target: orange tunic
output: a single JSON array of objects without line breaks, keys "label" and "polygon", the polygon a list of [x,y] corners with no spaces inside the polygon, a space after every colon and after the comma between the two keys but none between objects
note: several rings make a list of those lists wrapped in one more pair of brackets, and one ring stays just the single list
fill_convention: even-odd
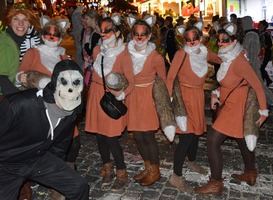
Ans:
[{"label": "orange tunic", "polygon": [[[179,49],[176,53],[171,65],[167,78],[167,86],[169,94],[172,95],[173,85],[174,80],[177,75],[180,84],[180,88],[182,95],[183,100],[188,114],[187,119],[187,131],[183,132],[177,127],[176,131],[178,134],[187,133],[193,133],[197,135],[203,134],[206,130],[206,124],[204,112],[204,108],[205,100],[203,87],[202,87],[204,83],[206,78],[207,73],[202,77],[198,77],[193,71],[190,64],[190,60],[187,54],[184,62],[179,71],[179,68],[184,57],[185,53],[184,49]],[[221,59],[213,52],[208,50],[207,61],[216,63],[220,63]]]},{"label": "orange tunic", "polygon": [[216,89],[220,92],[220,101],[221,103],[226,99],[225,104],[219,115],[214,123],[213,122],[212,128],[219,132],[231,137],[238,138],[243,138],[243,121],[245,110],[245,105],[247,97],[248,91],[248,86],[240,86],[237,88],[226,98],[229,93],[234,88],[239,84],[242,79],[246,79],[240,85],[250,84],[255,91],[256,92],[260,107],[260,110],[266,110],[267,108],[265,95],[263,87],[261,82],[245,57],[243,53],[240,53],[231,63],[227,72],[224,78],[220,82],[220,87]]},{"label": "orange tunic", "polygon": [[[122,132],[125,128],[127,124],[127,119],[126,115],[121,117],[117,120],[110,118],[102,109],[100,105],[100,101],[104,93],[103,82],[101,77],[97,74],[95,69],[92,74],[92,81],[88,95],[86,113],[86,118],[85,131],[93,133],[96,133],[110,137],[120,136]],[[128,81],[128,87],[124,91],[126,97],[130,93],[134,86],[134,78],[133,73],[132,62],[130,56],[126,50],[123,50],[117,57],[112,69],[112,71],[120,73],[124,75]],[[95,59],[100,52],[99,46],[95,47],[93,53]]]},{"label": "orange tunic", "polygon": [[162,78],[165,83],[166,79],[166,73],[164,60],[162,56],[155,50],[148,55],[143,67],[142,71],[135,75],[135,86],[133,90],[126,99],[126,103],[128,107],[128,127],[127,127],[129,131],[150,131],[159,129],[159,121],[152,94],[153,84],[156,75]]},{"label": "orange tunic", "polygon": [[37,48],[30,48],[26,53],[23,58],[19,68],[18,71],[18,72],[25,71],[31,71],[29,70],[37,71],[41,73],[45,74],[51,77],[52,72],[49,71],[41,62],[41,60],[39,52]]}]

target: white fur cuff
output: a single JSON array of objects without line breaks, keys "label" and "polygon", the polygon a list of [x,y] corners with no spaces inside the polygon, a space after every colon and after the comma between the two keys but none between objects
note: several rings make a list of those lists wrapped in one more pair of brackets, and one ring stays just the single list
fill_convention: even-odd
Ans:
[{"label": "white fur cuff", "polygon": [[179,116],[175,117],[176,122],[179,128],[182,132],[185,132],[187,129],[187,116]]},{"label": "white fur cuff", "polygon": [[120,101],[125,99],[125,93],[123,91],[120,96],[116,97],[116,99]]},{"label": "white fur cuff", "polygon": [[215,89],[216,90],[212,90],[212,94],[216,94],[218,99],[220,96],[220,91],[219,91]]},{"label": "white fur cuff", "polygon": [[267,109],[265,110],[259,110],[259,114],[261,115],[268,116],[269,114],[269,110]]}]

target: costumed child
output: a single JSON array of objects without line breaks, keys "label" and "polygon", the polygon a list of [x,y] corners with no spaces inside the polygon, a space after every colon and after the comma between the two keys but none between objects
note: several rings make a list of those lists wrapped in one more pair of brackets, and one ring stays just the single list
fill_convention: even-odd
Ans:
[{"label": "costumed child", "polygon": [[221,59],[213,52],[209,50],[201,43],[202,39],[203,21],[199,21],[192,25],[189,22],[187,26],[182,25],[177,27],[177,32],[184,37],[185,43],[183,47],[177,51],[171,64],[170,70],[168,72],[166,84],[170,95],[174,98],[173,94],[173,90],[176,90],[174,84],[177,79],[181,95],[175,97],[180,99],[184,104],[186,112],[182,115],[176,115],[175,117],[178,128],[176,129],[176,133],[179,137],[179,142],[175,150],[173,162],[173,173],[169,182],[181,192],[191,192],[192,188],[187,185],[182,174],[182,170],[186,157],[188,158],[187,166],[188,168],[201,174],[206,174],[207,170],[195,162],[197,153],[199,136],[206,132],[206,125],[204,109],[205,103],[205,96],[203,88],[208,72],[208,61],[216,63],[220,63]]}]

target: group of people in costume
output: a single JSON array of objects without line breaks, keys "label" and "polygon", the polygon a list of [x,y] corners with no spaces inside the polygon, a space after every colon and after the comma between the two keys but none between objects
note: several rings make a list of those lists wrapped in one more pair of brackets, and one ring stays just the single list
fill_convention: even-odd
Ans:
[{"label": "group of people in costume", "polygon": [[[195,192],[201,194],[221,194],[223,189],[223,156],[221,150],[222,143],[230,136],[238,143],[243,159],[245,168],[243,174],[231,174],[232,178],[254,185],[258,174],[255,164],[255,137],[245,137],[246,127],[251,125],[260,127],[269,115],[263,85],[251,66],[238,35],[236,24],[229,23],[216,27],[219,50],[217,55],[202,44],[203,21],[198,21],[177,27],[175,31],[184,38],[184,44],[175,54],[167,73],[164,58],[158,52],[153,41],[153,29],[156,18],[150,15],[140,18],[130,15],[126,19],[131,31],[131,40],[126,46],[121,38],[121,17],[118,13],[104,18],[99,22],[95,14],[89,13],[92,17],[90,25],[101,37],[96,45],[88,46],[85,50],[92,60],[92,67],[90,68],[91,82],[87,95],[86,108],[85,131],[95,134],[103,166],[101,187],[112,185],[111,190],[117,192],[124,188],[128,180],[128,176],[122,148],[118,139],[126,129],[132,133],[144,165],[142,170],[133,177],[142,186],[148,186],[160,179],[160,168],[159,149],[156,136],[160,128],[172,144],[177,134],[179,140],[174,153],[172,174],[169,182],[181,192]],[[75,145],[76,117],[83,104],[81,95],[84,85],[83,71],[77,63],[68,59],[64,49],[59,46],[68,25],[68,20],[52,20],[42,16],[41,21],[43,43],[27,50],[19,67],[19,51],[15,51],[14,60],[18,66],[11,76],[0,69],[0,74],[21,85],[24,91],[6,95],[0,100],[0,151],[3,152],[0,157],[0,168],[1,182],[0,196],[6,199],[17,199],[20,188],[25,181],[31,180],[49,187],[69,199],[88,199],[88,182],[66,163],[69,157],[69,149]],[[207,184],[193,189],[186,181],[182,173],[182,168],[187,158],[187,168],[206,175],[208,171],[196,162],[199,136],[206,132],[208,155],[211,175]],[[108,85],[107,90],[111,92],[117,100],[124,102],[128,109],[127,113],[118,119],[114,119],[108,116],[101,107],[100,102],[105,92],[104,85],[104,76],[108,83],[116,84],[116,79],[112,73],[120,74],[126,81],[126,85],[119,90],[115,90]],[[211,107],[214,111],[218,103],[222,110],[207,132],[204,110],[205,98],[203,87],[208,71],[208,62],[221,64],[216,76],[220,86],[211,92]],[[30,16],[25,14],[25,10],[13,8],[14,12],[7,24],[9,30],[14,34],[25,27],[20,37],[24,36],[31,25]],[[180,104],[184,112],[176,112],[172,106],[175,103]],[[10,39],[8,31],[0,34]],[[247,113],[250,119],[247,123],[243,122]],[[12,27],[12,22],[20,24]],[[71,148],[76,152],[80,148]],[[159,83],[163,87],[155,87]],[[255,107],[250,106],[256,101]],[[111,153],[114,160],[114,164],[111,159]],[[156,93],[160,93],[160,99]]]}]

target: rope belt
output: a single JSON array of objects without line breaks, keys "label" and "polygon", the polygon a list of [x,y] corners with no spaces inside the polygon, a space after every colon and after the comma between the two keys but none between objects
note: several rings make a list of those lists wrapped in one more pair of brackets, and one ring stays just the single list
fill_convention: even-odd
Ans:
[{"label": "rope belt", "polygon": [[182,85],[186,87],[193,88],[203,88],[203,85],[192,85],[184,83],[179,83]]},{"label": "rope belt", "polygon": [[137,84],[134,85],[137,87],[147,87],[155,82],[153,81],[149,83]]}]

